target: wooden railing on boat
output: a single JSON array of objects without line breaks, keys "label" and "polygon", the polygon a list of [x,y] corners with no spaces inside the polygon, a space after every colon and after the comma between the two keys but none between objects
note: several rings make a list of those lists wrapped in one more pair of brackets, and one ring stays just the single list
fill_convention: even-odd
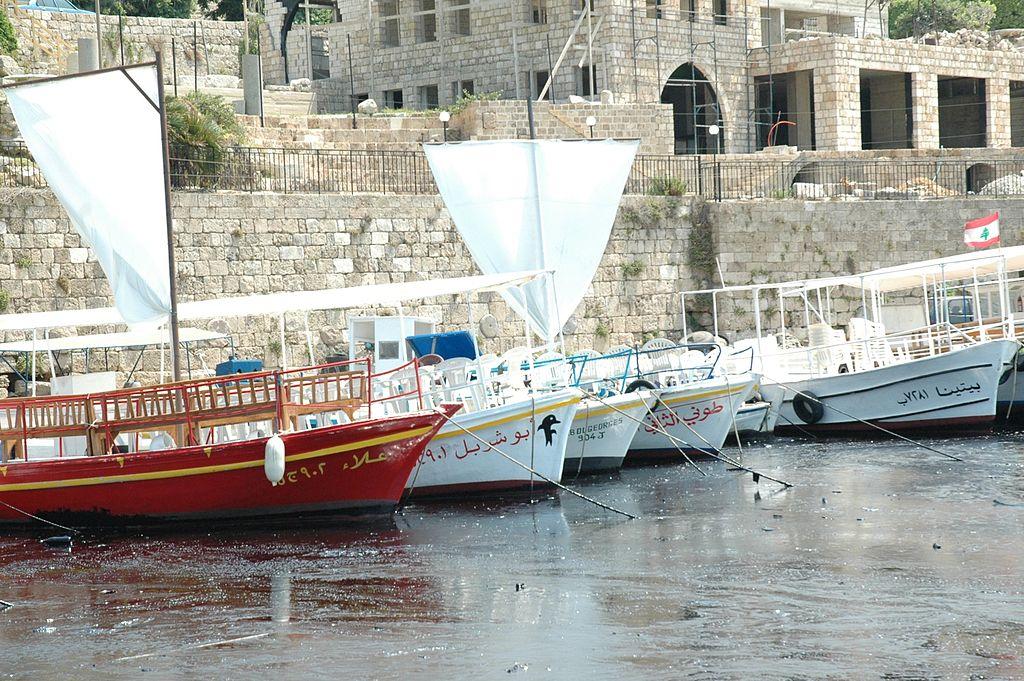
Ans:
[{"label": "wooden railing on boat", "polygon": [[300,417],[341,411],[352,421],[361,413],[371,417],[373,403],[398,399],[416,399],[422,408],[422,396],[418,382],[395,389],[389,386],[375,391],[371,384],[376,378],[386,383],[388,378],[416,364],[416,360],[390,371],[373,374],[371,360],[366,358],[291,370],[254,372],[83,395],[55,396],[0,400],[0,461],[26,456],[28,438],[87,437],[89,455],[109,453],[121,434],[154,431],[172,432],[175,441],[184,445],[200,444],[201,430],[241,423],[273,422],[275,430],[298,429]]}]

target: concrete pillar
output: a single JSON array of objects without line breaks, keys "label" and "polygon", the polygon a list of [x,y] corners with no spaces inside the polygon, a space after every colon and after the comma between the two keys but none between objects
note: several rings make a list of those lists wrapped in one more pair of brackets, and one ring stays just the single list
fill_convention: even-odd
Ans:
[{"label": "concrete pillar", "polygon": [[[813,129],[813,118],[811,114],[814,105],[811,96],[811,80],[813,72],[809,70],[794,73],[791,82],[793,93],[792,97],[789,101],[794,103],[790,107],[796,112],[792,117],[795,124],[795,135],[797,145],[800,150],[808,150],[812,149]],[[792,133],[789,139],[793,139]]]},{"label": "concrete pillar", "polygon": [[245,54],[242,60],[242,70],[244,101],[244,114],[249,115],[261,115],[261,94],[262,87],[260,69],[260,56],[255,54]]},{"label": "concrete pillar", "polygon": [[986,142],[988,148],[1009,148],[1011,144],[1009,79],[1004,78],[988,78],[985,83],[986,107]]},{"label": "concrete pillar", "polygon": [[95,38],[80,38],[77,40],[78,54],[78,73],[96,70],[99,68],[98,61],[97,46],[97,42]]},{"label": "concrete pillar", "polygon": [[860,96],[859,70],[854,66],[848,66],[849,60],[838,60],[831,65],[814,69],[814,92],[817,150],[852,151],[861,149]]},{"label": "concrete pillar", "polygon": [[79,72],[79,61],[77,52],[71,52],[66,56],[65,73],[68,74],[74,74]]},{"label": "concrete pillar", "polygon": [[938,96],[937,75],[930,73],[914,72],[912,76],[911,89],[913,134],[912,145],[915,149],[939,149]]}]

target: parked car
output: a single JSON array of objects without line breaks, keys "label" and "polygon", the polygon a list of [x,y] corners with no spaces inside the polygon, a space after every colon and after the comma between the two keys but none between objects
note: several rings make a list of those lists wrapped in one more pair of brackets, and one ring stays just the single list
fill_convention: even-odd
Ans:
[{"label": "parked car", "polygon": [[30,0],[25,4],[18,5],[19,9],[28,10],[51,12],[75,14],[94,14],[93,11],[81,9],[68,0]]}]

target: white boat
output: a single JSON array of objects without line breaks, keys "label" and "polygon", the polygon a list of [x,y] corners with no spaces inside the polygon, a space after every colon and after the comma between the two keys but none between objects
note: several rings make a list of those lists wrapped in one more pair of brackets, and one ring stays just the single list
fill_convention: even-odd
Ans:
[{"label": "white boat", "polygon": [[736,415],[735,432],[742,436],[748,437],[773,433],[778,417],[778,409],[774,407],[772,402],[758,400],[744,403],[739,409]]},{"label": "white boat", "polygon": [[[541,488],[550,485],[545,479],[558,482],[562,475],[566,449],[575,413],[582,397],[577,391],[563,390],[526,396],[500,406],[457,414],[428,444],[406,486],[410,497],[447,496],[471,492],[506,492]],[[511,462],[496,449],[518,461],[521,465]],[[544,477],[533,475],[528,467]]]},{"label": "white boat", "polygon": [[[762,374],[762,396],[780,404],[778,428],[808,431],[840,431],[876,429],[872,424],[888,429],[956,428],[993,422],[1001,385],[1005,397],[1020,344],[1006,339],[1015,327],[1005,291],[1000,294],[999,317],[967,326],[950,315],[949,290],[955,280],[971,279],[972,297],[977,302],[981,279],[985,275],[1002,276],[1008,266],[1024,268],[1024,251],[1013,257],[974,253],[877,270],[856,275],[774,284],[749,285],[683,293],[683,303],[694,294],[711,294],[715,335],[719,335],[718,295],[750,295],[754,301],[754,338],[735,342],[734,347],[753,353],[754,369]],[[761,304],[764,293],[778,296],[778,334],[763,334]],[[844,287],[855,291],[861,303],[838,329],[839,315],[832,307]],[[786,302],[795,300],[802,309],[804,322],[799,341],[781,322],[786,319]],[[897,313],[882,314],[886,299],[899,301]],[[904,329],[892,333],[885,321]]]},{"label": "white boat", "polygon": [[581,402],[574,418],[566,450],[563,478],[571,478],[580,474],[617,469],[621,467],[640,424],[657,399],[658,391],[640,390],[634,392],[607,396],[599,399],[587,398]]},{"label": "white boat", "polygon": [[782,401],[779,428],[832,431],[873,430],[865,421],[878,424],[890,430],[975,426],[989,424],[994,420],[1000,376],[1012,365],[1018,347],[1016,341],[990,341],[963,347],[944,353],[859,372],[827,375],[779,384],[764,384],[761,391]]},{"label": "white boat", "polygon": [[[749,373],[741,376],[723,376],[664,388],[655,405],[636,432],[627,457],[629,461],[656,458],[678,457],[680,449],[687,454],[717,453],[734,427],[734,418],[741,405],[752,396],[758,385],[758,376]],[[672,441],[665,433],[682,443]]]}]

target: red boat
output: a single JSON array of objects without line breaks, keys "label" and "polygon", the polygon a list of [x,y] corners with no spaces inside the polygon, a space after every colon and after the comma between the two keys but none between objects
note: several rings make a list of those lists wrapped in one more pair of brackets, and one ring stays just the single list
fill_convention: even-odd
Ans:
[{"label": "red boat", "polygon": [[[387,374],[373,374],[367,360],[297,370],[254,373],[97,394],[0,400],[0,440],[4,441],[0,466],[0,523],[34,522],[30,516],[79,524],[126,524],[200,518],[229,518],[352,511],[392,511],[399,501],[410,474],[425,446],[458,406],[373,419],[374,401],[398,399],[416,408],[419,388],[389,384]],[[259,436],[229,441],[230,433],[263,425],[277,432],[284,423],[289,430],[273,437]],[[48,459],[31,455],[31,445],[41,438],[50,438],[58,449]],[[72,457],[64,452],[65,438],[86,436],[86,455]],[[147,443],[140,433],[157,431],[147,451],[138,450]],[[175,436],[187,445],[157,449]],[[325,419],[348,422],[324,426]]]}]

